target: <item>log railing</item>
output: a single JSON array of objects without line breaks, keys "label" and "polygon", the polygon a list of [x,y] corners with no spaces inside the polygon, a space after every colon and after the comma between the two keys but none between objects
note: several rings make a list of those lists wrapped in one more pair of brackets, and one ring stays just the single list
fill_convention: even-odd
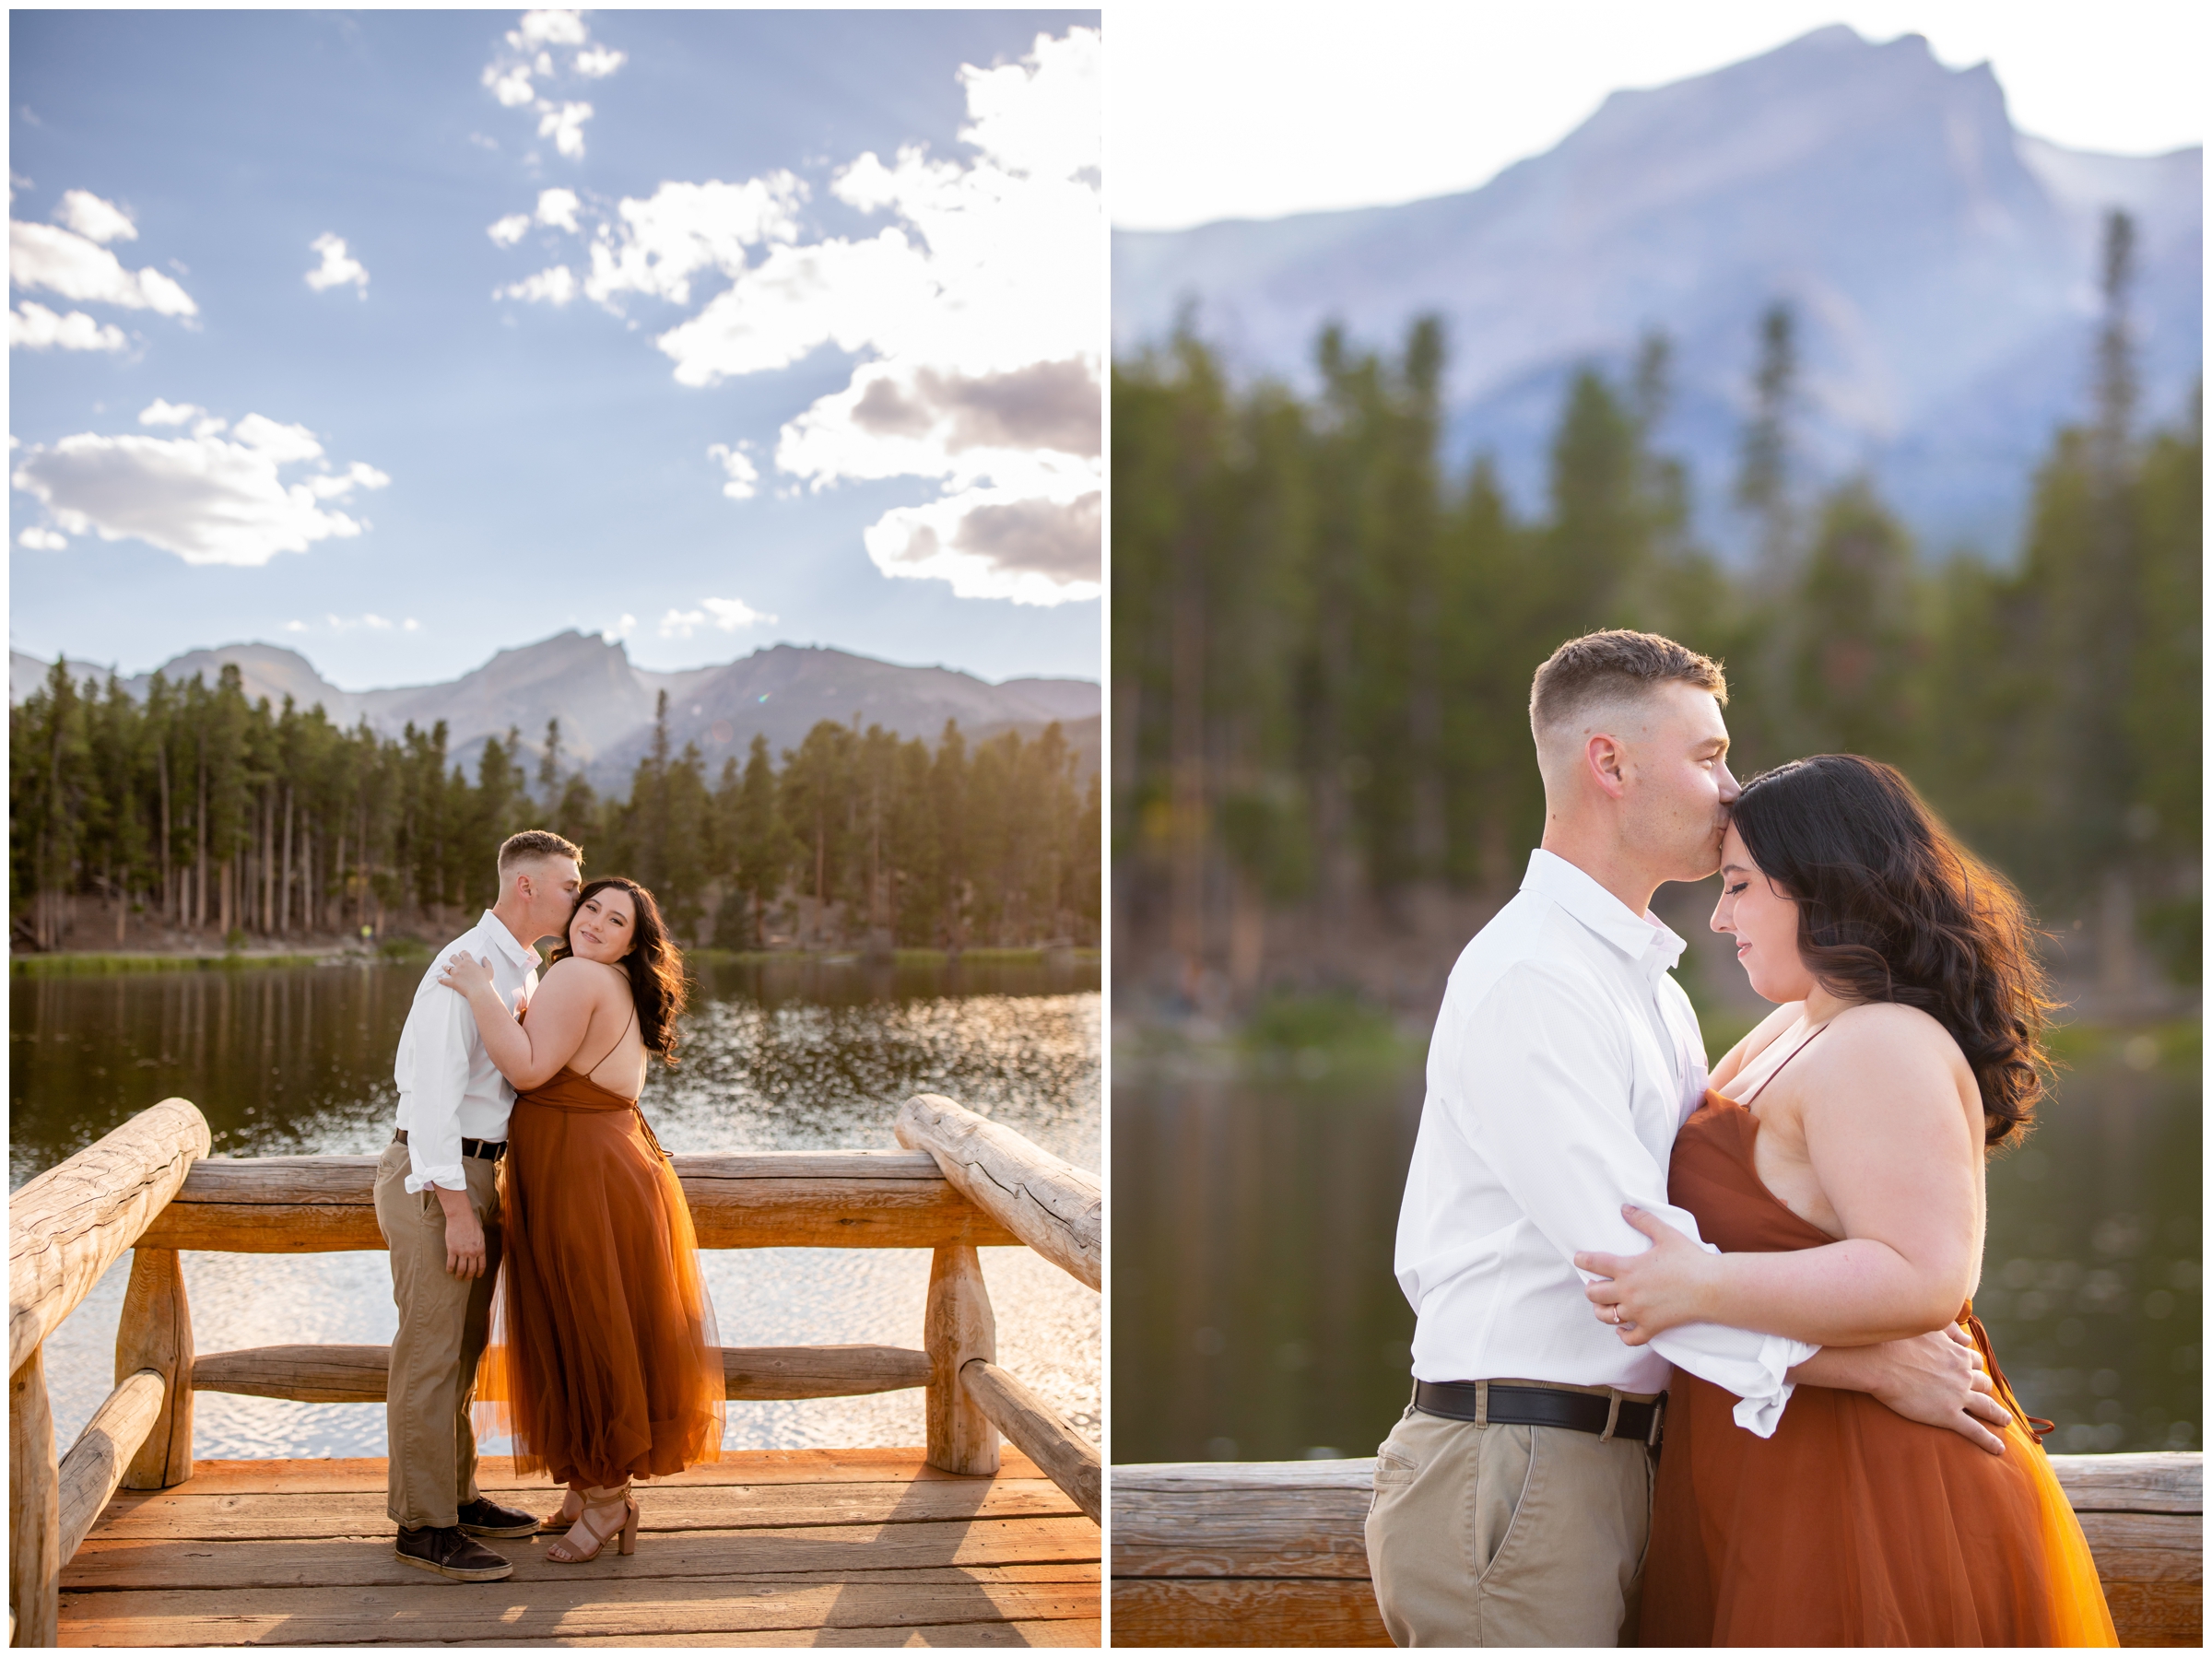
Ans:
[{"label": "log railing", "polygon": [[[167,1099],[20,1188],[10,1200],[9,1577],[12,1644],[57,1644],[59,1573],[118,1488],[164,1489],[192,1477],[192,1395],[211,1390],[311,1402],[381,1402],[385,1398],[389,1347],[359,1345],[275,1346],[199,1354],[194,1347],[179,1251],[282,1253],[383,1249],[373,1208],[374,1157],[209,1158],[206,1123],[188,1100]],[[1100,1455],[1073,1428],[995,1362],[995,1326],[976,1250],[1029,1245],[1096,1289],[1100,1286],[1099,1181],[939,1096],[919,1095],[900,1109],[898,1134],[906,1150],[686,1155],[674,1158],[701,1247],[929,1248],[933,1260],[920,1349],[865,1345],[722,1349],[727,1398],[800,1399],[924,1388],[928,1462],[955,1474],[995,1474],[1003,1431],[1095,1521],[1101,1515]],[[117,1336],[116,1385],[65,1456],[58,1457],[41,1356],[45,1341],[126,1250],[133,1261]]]},{"label": "log railing", "polygon": [[[1376,1463],[1371,1459],[1120,1465],[1113,1478],[1112,1627],[1115,1646],[1390,1645],[1371,1586],[1364,1532]],[[2192,1451],[2144,1454],[2060,1455],[2050,1458],[2089,1543],[2123,1645],[2202,1645],[2202,1455]]]}]

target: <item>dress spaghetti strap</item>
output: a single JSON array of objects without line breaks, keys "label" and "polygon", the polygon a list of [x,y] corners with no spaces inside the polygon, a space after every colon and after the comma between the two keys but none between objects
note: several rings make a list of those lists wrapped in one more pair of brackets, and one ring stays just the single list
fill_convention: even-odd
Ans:
[{"label": "dress spaghetti strap", "polygon": [[572,1065],[569,1066],[577,1074],[588,1079],[618,1049],[630,1028],[635,1023],[637,1009],[633,999],[629,1007],[629,1016],[613,1045],[604,1052],[599,1060],[594,1062],[588,1068],[577,1069]]},{"label": "dress spaghetti strap", "polygon": [[1748,1110],[1752,1101],[1780,1072],[1832,1023],[1832,1017],[1815,1027],[1757,1083],[1748,1094],[1732,1101]]}]

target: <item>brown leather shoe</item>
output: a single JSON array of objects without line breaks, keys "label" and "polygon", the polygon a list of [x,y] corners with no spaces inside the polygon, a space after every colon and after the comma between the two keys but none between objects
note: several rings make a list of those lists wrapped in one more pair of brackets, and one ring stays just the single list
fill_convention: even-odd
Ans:
[{"label": "brown leather shoe", "polygon": [[394,1542],[394,1556],[404,1562],[460,1581],[482,1581],[500,1580],[512,1575],[512,1564],[454,1527],[401,1528]]},{"label": "brown leather shoe", "polygon": [[521,1510],[501,1505],[481,1496],[459,1505],[458,1528],[469,1536],[512,1538],[532,1535],[537,1531],[539,1522],[535,1515]]}]

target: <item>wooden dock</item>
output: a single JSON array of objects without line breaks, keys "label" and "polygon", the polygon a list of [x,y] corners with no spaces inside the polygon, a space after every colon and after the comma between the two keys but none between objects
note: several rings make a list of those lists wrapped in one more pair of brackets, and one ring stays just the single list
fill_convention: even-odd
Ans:
[{"label": "wooden dock", "polygon": [[[994,1477],[942,1473],[917,1449],[735,1452],[717,1463],[638,1487],[642,1519],[636,1554],[569,1567],[544,1558],[550,1537],[487,1543],[517,1565],[512,1579],[480,1585],[443,1581],[393,1557],[382,1460],[199,1462],[191,1480],[165,1490],[119,1492],[62,1573],[59,1635],[63,1646],[259,1644],[1094,1646],[1100,1643],[1100,1529],[1030,1463],[1009,1450]],[[516,1481],[503,1461],[488,1464],[483,1487],[503,1500],[548,1511],[557,1497],[541,1480]]]},{"label": "wooden dock", "polygon": [[[517,1570],[502,1582],[462,1584],[428,1575],[394,1557],[381,1459],[199,1463],[193,1453],[193,1398],[205,1390],[311,1402],[383,1402],[389,1348],[324,1344],[196,1352],[180,1250],[285,1253],[380,1247],[369,1157],[210,1159],[206,1122],[188,1100],[167,1099],[17,1191],[10,1199],[9,1607],[11,1645],[365,1644],[1099,1644],[1101,1628],[1100,1453],[1018,1378],[1001,1368],[978,1248],[1027,1245],[1095,1290],[1102,1282],[1100,1181],[937,1095],[915,1095],[899,1111],[900,1150],[691,1156],[674,1158],[702,1247],[925,1247],[932,1257],[919,1348],[853,1345],[721,1349],[727,1398],[800,1399],[922,1389],[926,1445],[912,1450],[743,1452],[647,1488],[637,1554],[560,1567],[532,1538],[500,1545]],[[126,1252],[132,1259],[116,1342],[115,1387],[64,1454],[55,1442],[43,1344]],[[483,1486],[551,1509],[552,1492],[486,1471]]]}]

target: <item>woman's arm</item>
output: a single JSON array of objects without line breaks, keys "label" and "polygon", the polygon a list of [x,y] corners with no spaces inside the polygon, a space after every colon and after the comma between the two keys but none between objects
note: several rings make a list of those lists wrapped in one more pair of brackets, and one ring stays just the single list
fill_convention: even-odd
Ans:
[{"label": "woman's arm", "polygon": [[602,986],[566,958],[548,968],[531,1004],[528,1024],[518,1023],[497,994],[488,966],[462,952],[450,959],[439,980],[466,998],[489,1058],[518,1091],[536,1087],[551,1078],[580,1050]]},{"label": "woman's arm", "polygon": [[1847,1237],[1825,1247],[1782,1252],[1710,1254],[1649,1214],[1632,1214],[1630,1222],[1653,1240],[1653,1248],[1637,1256],[1581,1255],[1576,1263],[1602,1276],[1585,1289],[1598,1314],[1633,1346],[1678,1322],[1709,1322],[1779,1334],[1823,1346],[1868,1345],[1936,1331],[1953,1320],[1979,1275],[1982,1136],[1960,1099],[1952,1043],[1934,1020],[1909,1008],[1882,1005],[1851,1009],[1828,1031],[1802,1117],[1811,1169]]}]

